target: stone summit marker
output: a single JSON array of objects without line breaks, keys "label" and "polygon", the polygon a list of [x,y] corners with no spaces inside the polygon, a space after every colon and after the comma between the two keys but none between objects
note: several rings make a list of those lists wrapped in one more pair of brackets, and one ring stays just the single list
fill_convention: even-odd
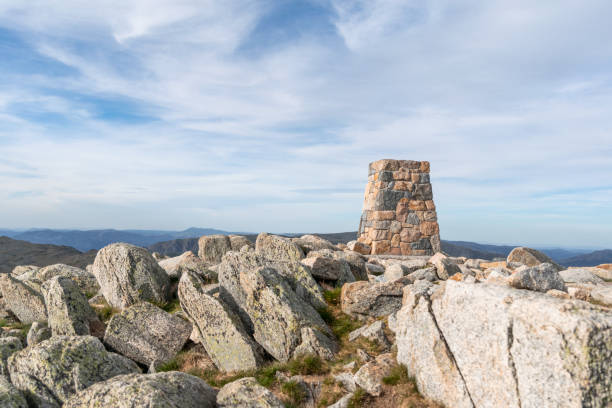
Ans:
[{"label": "stone summit marker", "polygon": [[365,191],[363,211],[361,218],[357,241],[371,247],[371,254],[412,255],[432,255],[440,250],[439,229],[429,174],[430,164],[426,161],[396,160],[384,159],[369,163],[368,182]]}]

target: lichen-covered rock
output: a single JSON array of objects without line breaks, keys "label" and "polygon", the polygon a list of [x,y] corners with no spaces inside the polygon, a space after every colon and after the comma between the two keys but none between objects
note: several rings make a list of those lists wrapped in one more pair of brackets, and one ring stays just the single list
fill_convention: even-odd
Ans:
[{"label": "lichen-covered rock", "polygon": [[254,369],[264,363],[260,347],[250,338],[238,316],[220,299],[212,295],[201,278],[193,272],[187,271],[182,275],[178,288],[178,293],[182,308],[192,322],[197,332],[197,338],[217,367],[223,371],[232,371]]},{"label": "lichen-covered rock", "polygon": [[272,268],[263,267],[256,270],[245,270],[240,272],[239,279],[240,288],[245,295],[243,306],[251,322],[254,332],[254,338],[271,355],[279,361],[285,362],[298,354],[316,353],[323,358],[329,359],[337,349],[332,339],[332,333],[320,316],[310,305],[297,296],[283,278]]},{"label": "lichen-covered rock", "polygon": [[398,362],[405,364],[422,394],[446,406],[469,407],[607,407],[612,401],[612,366],[608,363],[612,357],[612,313],[584,302],[560,299],[536,292],[522,291],[502,286],[448,281],[432,292],[414,293],[408,286],[405,304],[397,315]]},{"label": "lichen-covered rock", "polygon": [[93,333],[102,326],[95,312],[90,306],[86,297],[80,290],[76,283],[71,279],[67,277],[57,275],[43,283],[42,289],[48,316],[48,323],[53,335],[89,335]]},{"label": "lichen-covered rock", "polygon": [[230,238],[225,235],[217,234],[215,235],[206,235],[201,237],[198,242],[199,249],[198,250],[198,256],[205,262],[209,264],[217,264],[221,261],[224,254],[232,250]]},{"label": "lichen-covered rock", "polygon": [[395,263],[386,267],[384,273],[384,280],[388,282],[393,280],[398,279],[404,276],[408,273],[408,268],[399,263]]},{"label": "lichen-covered rock", "polygon": [[23,345],[21,339],[16,337],[0,337],[0,377],[9,375],[7,364],[7,361],[10,356],[23,348]]},{"label": "lichen-covered rock", "polygon": [[435,266],[437,271],[437,275],[440,280],[445,280],[458,273],[461,273],[461,270],[456,263],[442,253],[437,253],[429,259],[429,263]]},{"label": "lichen-covered rock", "polygon": [[590,295],[591,299],[595,301],[605,305],[612,306],[612,285],[597,285],[590,291]]},{"label": "lichen-covered rock", "polygon": [[84,294],[89,294],[93,295],[99,291],[100,287],[93,273],[87,271],[76,267],[63,264],[54,264],[39,269],[36,273],[36,279],[43,283],[48,280],[57,276],[61,276],[69,278],[73,280]]},{"label": "lichen-covered rock", "polygon": [[237,252],[232,251],[226,254],[218,268],[221,297],[233,310],[237,311],[241,318],[245,323],[248,332],[252,332],[252,326],[248,317],[242,306],[245,298],[244,292],[241,288],[239,282],[240,271],[249,271],[265,266],[274,268],[287,282],[296,294],[315,308],[325,307],[326,305],[321,288],[311,275],[309,268],[298,262],[283,262],[271,260],[251,250]]},{"label": "lichen-covered rock", "polygon": [[566,270],[560,271],[559,274],[565,283],[579,283],[583,284],[585,283],[600,284],[605,281],[595,274],[590,270],[586,268],[572,268]]},{"label": "lichen-covered rock", "polygon": [[544,263],[547,263],[552,265],[558,270],[564,269],[558,265],[549,257],[543,253],[534,249],[529,248],[525,247],[518,247],[513,249],[510,253],[507,258],[507,263],[515,262],[523,264],[529,267],[534,267]]},{"label": "lichen-covered rock", "polygon": [[336,259],[330,256],[311,256],[313,257],[308,257],[301,260],[302,264],[309,267],[312,274],[315,278],[337,282],[341,284],[349,282],[353,282],[356,280],[351,271],[349,264],[344,259]]},{"label": "lichen-covered rock", "polygon": [[108,323],[104,336],[104,342],[110,346],[119,353],[135,361],[146,365],[157,364],[164,364],[173,358],[182,348],[190,336],[192,328],[190,323],[177,316],[171,314],[147,302],[141,302],[125,309],[119,314],[115,314]]},{"label": "lichen-covered rock", "polygon": [[362,255],[354,251],[346,250],[344,251],[337,251],[333,252],[333,256],[337,259],[341,259],[345,261],[349,264],[351,272],[356,280],[367,280],[367,273],[365,259]]},{"label": "lichen-covered rock", "polygon": [[37,273],[40,269],[40,266],[28,265],[20,265],[15,267],[11,273],[11,276],[17,280],[25,283],[29,286],[36,291],[40,292],[40,286],[42,283],[37,277]]},{"label": "lichen-covered rock", "polygon": [[291,239],[292,242],[296,243],[305,254],[307,254],[312,251],[326,249],[334,251],[338,249],[331,243],[331,242],[327,240],[315,235],[308,234],[300,237]]},{"label": "lichen-covered rock", "polygon": [[552,289],[555,289],[563,291],[567,290],[564,283],[555,266],[547,263],[543,263],[536,266],[514,272],[508,279],[508,283],[513,287],[519,289],[526,289],[535,291],[546,292]]},{"label": "lichen-covered rock", "polygon": [[97,338],[90,336],[55,336],[32,347],[28,347],[16,353],[9,357],[8,364],[11,381],[15,387],[22,391],[27,400],[34,406],[56,408],[61,407],[62,403],[76,393],[96,383],[118,375],[136,372],[140,371],[134,362],[117,354],[107,352],[102,344]]},{"label": "lichen-covered rock", "polygon": [[48,339],[52,336],[52,332],[47,323],[45,322],[33,322],[28,332],[27,337],[27,346],[33,346],[43,341]]},{"label": "lichen-covered rock", "polygon": [[285,406],[274,394],[264,387],[258,384],[255,378],[251,377],[246,377],[230,383],[223,386],[217,395],[217,404],[219,408],[282,408]]},{"label": "lichen-covered rock", "polygon": [[29,286],[25,283],[18,280],[7,274],[0,274],[0,291],[6,306],[22,323],[26,324],[41,320],[46,320],[46,310],[43,297],[40,293]]},{"label": "lichen-covered rock", "polygon": [[216,391],[200,378],[181,372],[173,371],[151,374],[135,374],[121,375],[93,385],[69,399],[62,408],[97,408],[101,407],[126,408],[215,408]]},{"label": "lichen-covered rock", "polygon": [[13,386],[4,376],[0,375],[0,407],[5,408],[29,408],[26,400],[20,391]]},{"label": "lichen-covered rock", "polygon": [[102,248],[98,253],[94,261],[93,272],[101,287],[101,291],[108,303],[112,306],[121,310],[141,301],[150,301],[158,303],[165,303],[169,298],[170,280],[166,273],[146,249],[123,243],[115,243]]},{"label": "lichen-covered rock", "polygon": [[260,233],[256,240],[256,251],[269,259],[279,261],[286,262],[299,261],[305,256],[301,248],[289,239],[281,236],[264,233]]},{"label": "lichen-covered rock", "polygon": [[343,285],[341,293],[341,307],[343,312],[353,317],[364,318],[369,316],[374,317],[380,317],[389,315],[399,310],[401,306],[404,285],[414,282],[408,277],[404,277],[390,282],[374,283],[359,281]]},{"label": "lichen-covered rock", "polygon": [[606,269],[598,267],[592,267],[594,268],[589,268],[595,275],[606,281],[612,281],[612,268],[608,269]]},{"label": "lichen-covered rock", "polygon": [[396,363],[392,354],[388,353],[377,356],[375,360],[369,362],[362,366],[354,375],[355,383],[362,388],[369,394],[373,396],[380,396],[382,392],[382,379],[389,374],[391,370]]},{"label": "lichen-covered rock", "polygon": [[254,248],[254,245],[247,237],[239,235],[229,235],[230,242],[232,251],[240,251],[245,245],[249,248]]},{"label": "lichen-covered rock", "polygon": [[179,279],[184,271],[190,271],[195,273],[210,281],[216,280],[217,274],[208,268],[206,263],[199,257],[190,251],[187,251],[180,256],[164,259],[159,261],[159,265],[163,268],[170,277]]},{"label": "lichen-covered rock", "polygon": [[377,263],[367,262],[365,266],[366,268],[366,272],[371,275],[378,276],[384,274],[384,273],[386,269],[384,266]]},{"label": "lichen-covered rock", "polygon": [[383,321],[379,320],[367,326],[361,327],[349,333],[349,341],[354,341],[360,337],[362,337],[374,342],[386,350],[390,348],[391,344],[384,331],[386,325]]},{"label": "lichen-covered rock", "polygon": [[16,278],[24,276],[34,276],[36,273],[41,267],[34,265],[19,265],[14,267],[11,273],[15,278]]},{"label": "lichen-covered rock", "polygon": [[371,249],[370,245],[368,245],[362,242],[356,241],[351,241],[347,244],[347,248],[352,251],[354,251],[363,255],[370,255],[372,249]]}]

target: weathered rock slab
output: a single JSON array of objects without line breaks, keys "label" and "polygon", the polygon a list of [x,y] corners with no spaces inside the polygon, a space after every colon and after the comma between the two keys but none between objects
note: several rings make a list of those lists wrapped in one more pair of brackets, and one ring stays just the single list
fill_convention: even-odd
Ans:
[{"label": "weathered rock slab", "polygon": [[135,374],[121,375],[93,385],[69,399],[62,408],[95,408],[99,407],[130,408],[214,408],[217,392],[205,382],[199,378],[182,372],[173,371],[151,374]]},{"label": "weathered rock slab", "polygon": [[602,308],[578,301],[560,299],[536,292],[522,291],[502,286],[448,281],[435,290],[414,291],[412,287],[407,287],[404,305],[396,317],[396,329],[399,362],[407,366],[409,374],[415,376],[419,390],[426,396],[447,406],[484,407],[490,406],[519,407],[607,407],[612,401],[612,366],[608,363],[612,355],[612,313]]},{"label": "weathered rock slab", "polygon": [[68,265],[62,264],[54,264],[39,269],[36,273],[36,279],[43,283],[57,276],[61,276],[69,278],[75,282],[81,291],[85,294],[95,294],[101,289],[94,274],[83,269]]},{"label": "weathered rock slab", "polygon": [[244,271],[252,271],[260,267],[272,267],[283,277],[297,295],[315,308],[320,308],[326,306],[322,290],[311,274],[309,268],[296,261],[290,262],[273,261],[252,250],[237,252],[231,251],[225,255],[218,269],[219,274],[220,292],[222,299],[234,310],[238,312],[248,331],[252,333],[252,325],[248,316],[244,310],[243,306],[245,299],[245,294],[239,283],[239,274]]},{"label": "weathered rock slab", "polygon": [[254,377],[247,377],[230,383],[223,386],[217,395],[217,404],[219,408],[282,408],[285,406],[274,394],[264,387],[258,384]]},{"label": "weathered rock slab", "polygon": [[390,282],[374,283],[359,281],[343,285],[341,293],[341,307],[343,312],[354,317],[380,317],[389,315],[399,310],[401,306],[404,286],[412,282],[407,276]]},{"label": "weathered rock slab", "polygon": [[16,352],[22,350],[23,346],[21,339],[16,337],[0,337],[0,377],[9,375],[7,359]]},{"label": "weathered rock slab", "polygon": [[52,332],[47,323],[45,322],[33,322],[28,332],[27,337],[27,345],[32,346],[50,338],[52,336]]},{"label": "weathered rock slab", "polygon": [[543,263],[536,266],[514,272],[508,279],[508,283],[513,287],[519,289],[526,289],[534,291],[545,292],[554,289],[562,291],[566,291],[567,290],[564,283],[555,266],[548,263]]},{"label": "weathered rock slab", "polygon": [[147,302],[141,302],[125,309],[119,314],[115,314],[109,322],[104,335],[104,342],[110,346],[119,353],[135,361],[149,366],[166,363],[173,358],[182,348],[190,336],[192,329],[191,324],[179,317],[166,312],[158,307]]},{"label": "weathered rock slab", "polygon": [[0,291],[6,307],[17,317],[21,323],[27,324],[36,321],[46,320],[46,310],[43,297],[40,293],[25,283],[14,278],[8,274],[0,274]]},{"label": "weathered rock slab", "polygon": [[255,340],[271,355],[279,361],[285,362],[299,354],[316,354],[325,359],[331,359],[336,350],[330,329],[311,305],[300,299],[282,277],[272,268],[263,267],[256,270],[249,270],[241,271],[239,277],[239,284],[245,296],[243,306],[250,319],[253,326]]},{"label": "weathered rock slab", "polygon": [[308,257],[301,260],[302,264],[310,268],[311,273],[314,277],[319,279],[340,282],[341,284],[355,281],[355,277],[353,275],[349,264],[344,259],[336,259],[331,256],[311,256],[313,257]]},{"label": "weathered rock slab", "polygon": [[183,272],[188,270],[197,274],[208,280],[216,280],[216,273],[208,268],[206,263],[199,257],[190,251],[186,251],[186,252],[176,257],[164,259],[159,261],[159,264],[171,278],[180,278]]},{"label": "weathered rock slab", "polygon": [[534,267],[544,263],[548,263],[554,266],[558,270],[564,269],[558,265],[549,257],[543,253],[534,249],[529,248],[525,247],[518,247],[513,249],[510,253],[507,258],[507,263],[518,263],[523,264],[529,267]]},{"label": "weathered rock slab", "polygon": [[65,276],[58,275],[44,282],[42,286],[42,290],[47,310],[48,318],[48,323],[53,335],[88,335],[96,333],[102,326],[95,312],[89,304],[87,299],[73,280]]},{"label": "weathered rock slab", "polygon": [[5,377],[0,375],[0,407],[5,408],[29,408],[26,400],[20,391],[13,386]]},{"label": "weathered rock slab", "polygon": [[109,304],[121,310],[142,301],[149,301],[157,303],[164,303],[169,300],[170,281],[167,274],[147,250],[130,244],[120,243],[114,243],[103,248],[98,252],[93,265],[93,272],[100,285],[102,294]]},{"label": "weathered rock slab", "polygon": [[256,240],[256,251],[269,259],[279,261],[285,262],[300,261],[305,255],[301,248],[295,243],[291,241],[291,239],[275,235],[264,233],[260,233]]},{"label": "weathered rock slab", "polygon": [[197,332],[197,338],[218,368],[223,371],[232,371],[254,369],[264,363],[260,347],[255,342],[247,333],[239,317],[220,299],[207,290],[205,283],[199,276],[191,272],[185,272],[180,280],[178,290],[181,307],[192,322]]},{"label": "weathered rock slab", "polygon": [[15,387],[22,391],[27,400],[34,406],[56,408],[61,407],[64,402],[73,395],[96,383],[118,375],[140,371],[134,362],[117,354],[107,352],[102,344],[97,338],[90,336],[55,336],[34,346],[22,350],[9,357],[8,363],[11,381]]}]

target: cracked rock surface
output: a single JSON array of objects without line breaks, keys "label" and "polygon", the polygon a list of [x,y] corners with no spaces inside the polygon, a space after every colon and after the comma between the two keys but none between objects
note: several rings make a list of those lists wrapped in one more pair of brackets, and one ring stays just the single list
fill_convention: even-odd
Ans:
[{"label": "cracked rock surface", "polygon": [[406,365],[410,375],[414,375],[420,392],[438,402],[452,407],[605,407],[612,404],[612,366],[609,362],[612,357],[612,313],[584,302],[559,299],[539,293],[492,285],[448,281],[442,285],[414,292],[412,287],[406,287],[403,306],[397,315],[396,330],[399,362]]},{"label": "cracked rock surface", "polygon": [[169,300],[170,279],[165,271],[159,266],[157,262],[146,249],[129,244],[121,243],[114,243],[103,248],[98,252],[93,265],[93,273],[100,285],[102,294],[109,304],[121,310],[141,301],[149,301],[157,303],[163,303]]},{"label": "cracked rock surface", "polygon": [[118,375],[141,371],[134,362],[120,355],[108,352],[97,338],[90,336],[55,336],[50,339],[15,353],[9,358],[8,363],[11,382],[15,387],[23,392],[30,405],[47,408],[60,408],[63,402],[78,392],[96,383]]},{"label": "cracked rock surface", "polygon": [[130,408],[215,408],[216,391],[200,378],[181,372],[173,371],[153,374],[131,374],[117,376],[106,381],[95,384],[71,398],[64,404],[63,408],[90,408],[97,407]]}]

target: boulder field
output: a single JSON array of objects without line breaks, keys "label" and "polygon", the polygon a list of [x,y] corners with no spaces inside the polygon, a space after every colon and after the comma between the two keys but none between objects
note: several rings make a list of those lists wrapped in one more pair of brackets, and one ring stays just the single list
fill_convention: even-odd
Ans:
[{"label": "boulder field", "polygon": [[189,251],[175,258],[157,259],[145,249],[119,242],[100,249],[93,264],[84,269],[58,264],[42,267],[23,265],[0,277],[0,407],[88,408],[101,407],[133,408],[200,407],[410,407],[612,407],[612,277],[608,268],[562,268],[537,250],[516,247],[505,260],[490,261],[450,257],[440,252],[430,255],[373,255],[362,241],[339,246],[312,234],[293,239],[262,232],[254,243],[241,236],[208,235],[200,238],[198,255]]}]

